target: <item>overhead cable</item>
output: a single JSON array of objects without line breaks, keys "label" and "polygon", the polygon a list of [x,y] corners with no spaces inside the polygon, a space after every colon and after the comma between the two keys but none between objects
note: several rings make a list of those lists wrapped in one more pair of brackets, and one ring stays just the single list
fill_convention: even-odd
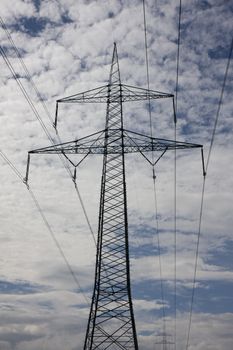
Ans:
[{"label": "overhead cable", "polygon": [[[177,169],[176,158],[177,160],[176,151],[175,147],[174,154],[174,350],[176,350],[176,335],[177,329],[176,331],[177,313],[177,218],[176,220],[177,214]],[[181,0],[179,2],[178,30],[177,46],[176,73],[175,96],[175,104],[173,98],[174,118],[174,138],[176,143],[177,135],[177,125],[178,103],[178,94],[179,76],[179,72],[180,50],[180,40],[181,24],[182,2]]]},{"label": "overhead cable", "polygon": [[49,111],[38,89],[33,80],[25,63],[20,52],[15,43],[9,31],[8,30],[2,17],[0,15],[0,22],[4,30],[9,41],[14,49],[19,60],[26,74],[27,78],[30,82],[35,92],[45,111],[45,112],[49,119],[51,123],[52,124],[53,124],[53,120]]},{"label": "overhead cable", "polygon": [[[35,106],[24,87],[17,75],[5,52],[4,48],[0,45],[0,52],[3,58],[13,77],[17,83],[19,87],[30,107],[32,111],[36,117],[44,131],[47,137],[52,145],[55,145],[54,141],[47,128],[39,114]],[[95,244],[96,246],[96,242],[95,237],[93,231],[91,227],[90,221],[87,214],[80,192],[79,192],[77,184],[75,184],[75,190],[77,194],[80,201],[83,212],[92,236]],[[59,155],[58,155],[60,159],[70,178],[73,180],[73,177],[70,169],[66,161],[62,156],[60,153]],[[23,63],[26,69],[26,72],[28,72],[30,82],[32,82],[32,78],[31,80],[30,77],[28,70],[26,66],[23,61]],[[61,141],[58,132],[57,135],[60,143]],[[16,49],[18,53],[18,50],[15,44],[14,45]],[[39,96],[42,102],[42,100],[40,94],[39,95]],[[4,21],[2,25],[4,25],[5,28],[5,26]],[[34,86],[35,88],[35,84],[33,82]],[[21,57],[20,55],[19,53],[19,57]],[[37,89],[36,87],[36,91],[38,91]]]},{"label": "overhead cable", "polygon": [[78,279],[69,262],[66,256],[49,223],[37,199],[33,191],[30,187],[29,185],[24,182],[24,178],[23,176],[9,159],[0,149],[0,155],[4,160],[11,168],[17,177],[25,184],[32,199],[46,227],[62,258],[71,276],[78,288],[80,292],[83,296],[89,306],[89,300],[85,294]]},{"label": "overhead cable", "polygon": [[177,54],[176,77],[175,94],[175,103],[176,111],[178,111],[178,96],[179,78],[179,70],[180,52],[180,42],[181,26],[181,22],[182,6],[182,2],[183,1],[179,0],[179,8],[178,25],[178,30],[177,47]]},{"label": "overhead cable", "polygon": [[195,255],[194,274],[192,286],[191,300],[190,307],[187,336],[186,347],[185,349],[188,350],[189,346],[190,333],[191,329],[192,317],[193,311],[194,297],[196,281],[197,273],[197,269],[199,252],[200,238],[201,232],[201,228],[203,212],[204,196],[205,190],[206,176],[204,176],[203,179],[202,189],[201,196],[201,201],[199,218],[198,231],[197,238],[196,251]]},{"label": "overhead cable", "polygon": [[[54,146],[54,141],[49,132],[46,126],[40,116],[35,106],[24,87],[17,75],[4,50],[2,46],[0,46],[0,52],[6,64],[24,96],[32,111],[36,117],[50,142]],[[0,22],[7,33],[8,38],[14,47],[18,54],[18,58],[20,59],[29,80],[32,83],[35,90],[38,94],[40,100],[42,101],[42,98],[38,90],[30,77],[29,71],[24,63],[18,50],[9,33],[6,28],[5,24],[0,16]],[[93,238],[95,245],[96,243],[94,235],[83,201],[77,185],[75,182],[75,189],[77,194],[89,228]],[[0,151],[0,154],[2,157],[8,164],[21,180],[23,180],[22,176],[14,166],[8,159],[4,154],[4,153]],[[59,155],[62,162],[69,176],[73,179],[70,169],[63,157]],[[46,107],[44,102],[43,104],[47,113],[48,111]]]},{"label": "overhead cable", "polygon": [[206,168],[206,172],[207,171],[209,164],[211,154],[214,142],[216,131],[220,113],[220,109],[221,109],[224,92],[228,74],[228,69],[229,71],[230,64],[233,48],[233,38],[232,38],[229,52],[228,59],[225,71],[224,78],[220,95],[217,111],[213,129],[210,146],[207,158]]},{"label": "overhead cable", "polygon": [[208,173],[208,168],[211,155],[215,137],[218,122],[224,94],[227,79],[228,75],[233,48],[233,39],[232,37],[229,53],[225,71],[224,77],[217,109],[214,125],[210,144],[207,160],[206,166],[206,170],[204,176],[202,190],[201,203],[198,232],[197,242],[195,258],[194,276],[193,277],[192,290],[190,310],[187,337],[186,346],[186,350],[188,350],[190,339],[190,335],[192,322],[193,306],[194,302],[195,290],[197,275],[197,270],[199,251],[200,240],[201,230],[203,211],[203,207],[205,190],[206,176]]},{"label": "overhead cable", "polygon": [[[166,339],[166,326],[165,311],[164,290],[163,286],[162,267],[161,257],[160,236],[159,232],[158,215],[158,211],[157,198],[156,189],[155,178],[156,178],[154,170],[154,165],[153,166],[153,191],[154,195],[155,213],[156,230],[157,240],[158,251],[159,263],[160,285],[161,291],[162,306],[163,324],[163,332],[165,335],[165,341]],[[145,0],[142,1],[143,7],[143,15],[144,31],[145,53],[146,67],[147,85],[147,89],[150,90],[150,80],[149,65],[148,52],[147,31],[147,24],[146,15]],[[148,104],[148,108],[150,127],[150,134],[152,138],[153,136],[153,127],[152,123],[151,104],[150,98],[149,96]],[[154,154],[152,150],[152,163],[154,164]]]},{"label": "overhead cable", "polygon": [[18,77],[5,52],[5,51],[1,45],[0,46],[0,52],[7,66],[12,74],[12,75],[19,87],[30,107],[32,111],[35,115],[40,123],[40,124],[49,140],[53,145],[53,140],[46,127],[37,110],[34,104],[31,100],[28,94],[23,85]]},{"label": "overhead cable", "polygon": [[[147,33],[147,28],[146,13],[145,4],[145,0],[143,0],[143,13],[144,29],[144,33],[145,51],[146,68],[147,84],[147,88],[149,91],[150,87],[150,83],[149,68],[148,50]],[[149,107],[148,105],[149,114],[150,128],[151,138],[153,134],[152,118],[151,111],[151,106],[150,95],[148,101]],[[152,153],[152,158],[153,156],[153,151]]]}]

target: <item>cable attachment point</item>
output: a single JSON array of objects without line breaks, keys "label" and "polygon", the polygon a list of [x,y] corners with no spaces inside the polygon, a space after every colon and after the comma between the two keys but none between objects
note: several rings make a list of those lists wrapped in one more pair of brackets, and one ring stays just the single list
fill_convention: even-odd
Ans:
[{"label": "cable attachment point", "polygon": [[53,126],[55,130],[57,135],[57,128],[58,114],[58,101],[56,101],[56,106],[55,115],[55,119],[53,125]]},{"label": "cable attachment point", "polygon": [[76,184],[76,166],[74,169],[74,173],[72,177],[72,181]]},{"label": "cable attachment point", "polygon": [[23,182],[26,186],[29,191],[29,188],[28,179],[24,178],[23,177]]},{"label": "cable attachment point", "polygon": [[153,175],[153,177],[152,175],[154,182],[156,178],[154,166],[152,169]]},{"label": "cable attachment point", "polygon": [[177,122],[176,107],[175,102],[174,95],[173,97],[173,111],[174,123],[176,126]]},{"label": "cable attachment point", "polygon": [[30,152],[28,152],[27,164],[26,171],[26,175],[23,179],[23,182],[27,187],[29,190],[28,179],[29,175],[30,159]]},{"label": "cable attachment point", "polygon": [[53,123],[53,126],[55,130],[57,136],[58,132],[57,127],[55,123]]},{"label": "cable attachment point", "polygon": [[202,166],[203,171],[203,175],[205,178],[207,174],[205,166],[204,156],[203,147],[201,149]]}]

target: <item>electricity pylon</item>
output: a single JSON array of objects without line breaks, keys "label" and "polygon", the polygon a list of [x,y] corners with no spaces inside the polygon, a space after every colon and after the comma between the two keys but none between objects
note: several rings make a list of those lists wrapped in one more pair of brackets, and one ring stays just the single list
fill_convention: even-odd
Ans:
[{"label": "electricity pylon", "polygon": [[203,147],[196,144],[161,139],[124,129],[122,104],[127,101],[134,101],[167,98],[174,98],[174,95],[130,86],[121,83],[120,72],[116,44],[114,44],[109,80],[107,85],[64,98],[57,101],[55,128],[57,124],[58,103],[106,103],[107,105],[105,129],[73,141],[34,150],[29,152],[29,160],[31,154],[63,154],[75,167],[74,182],[76,178],[76,168],[80,162],[75,165],[69,158],[68,154],[83,154],[83,159],[89,154],[103,154],[103,164],[100,200],[97,248],[94,287],[84,346],[84,350],[106,350],[131,349],[138,350],[138,345],[132,301],[130,281],[127,204],[125,169],[125,154],[139,152],[148,160],[145,153],[155,151],[159,152],[159,157],[153,165],[158,161],[167,150]]}]

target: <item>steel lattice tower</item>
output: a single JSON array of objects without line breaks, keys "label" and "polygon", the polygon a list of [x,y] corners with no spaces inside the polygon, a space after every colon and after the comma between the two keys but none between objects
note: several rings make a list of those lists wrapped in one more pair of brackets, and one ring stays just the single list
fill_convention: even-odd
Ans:
[{"label": "steel lattice tower", "polygon": [[[131,297],[129,259],[128,240],[128,228],[125,173],[124,147],[122,103],[122,92],[119,67],[116,46],[115,46],[112,60],[107,97],[108,100],[107,105],[105,135],[105,150],[103,160],[103,170],[102,174],[98,237],[96,265],[96,273],[94,289],[84,349],[110,348],[111,349],[138,349],[134,317]],[[120,151],[113,154],[108,149],[114,147]],[[103,332],[107,330],[108,336]]]},{"label": "steel lattice tower", "polygon": [[122,102],[166,98],[174,98],[174,95],[130,86],[121,83],[116,43],[114,45],[109,81],[107,85],[58,100],[56,109],[55,128],[57,125],[58,103],[107,103],[105,129],[77,140],[30,151],[28,161],[26,180],[27,182],[30,156],[35,153],[60,154],[64,155],[75,168],[81,163],[75,164],[69,159],[68,154],[84,154],[83,160],[89,154],[103,154],[103,163],[100,200],[98,234],[94,287],[84,346],[84,350],[104,350],[108,349],[113,350],[123,349],[128,350],[138,350],[138,346],[131,294],[130,279],[128,235],[127,201],[125,171],[125,153],[140,153],[147,159],[145,152],[159,151],[159,156],[155,164],[167,150],[203,147],[196,144],[160,139],[124,129]]}]

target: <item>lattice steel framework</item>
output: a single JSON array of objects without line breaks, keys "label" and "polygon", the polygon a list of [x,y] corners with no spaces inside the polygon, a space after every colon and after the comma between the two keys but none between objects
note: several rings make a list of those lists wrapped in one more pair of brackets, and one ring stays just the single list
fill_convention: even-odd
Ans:
[{"label": "lattice steel framework", "polygon": [[[121,83],[117,51],[115,43],[108,85],[64,98],[57,101],[57,111],[59,103],[107,103],[106,120],[105,129],[77,140],[34,150],[29,152],[29,158],[32,153],[63,154],[68,158],[68,154],[81,154],[85,157],[90,154],[103,154],[103,164],[100,200],[98,234],[94,287],[84,346],[84,350],[129,349],[137,350],[138,346],[131,294],[130,281],[128,234],[127,204],[125,170],[125,153],[139,152],[146,158],[145,152],[156,151],[160,152],[158,159],[168,150],[203,147],[201,145],[155,138],[135,132],[124,129],[122,103],[128,101],[168,98],[173,98],[173,95],[156,91],[129,86]],[[57,114],[56,112],[55,125],[57,127]]]}]

